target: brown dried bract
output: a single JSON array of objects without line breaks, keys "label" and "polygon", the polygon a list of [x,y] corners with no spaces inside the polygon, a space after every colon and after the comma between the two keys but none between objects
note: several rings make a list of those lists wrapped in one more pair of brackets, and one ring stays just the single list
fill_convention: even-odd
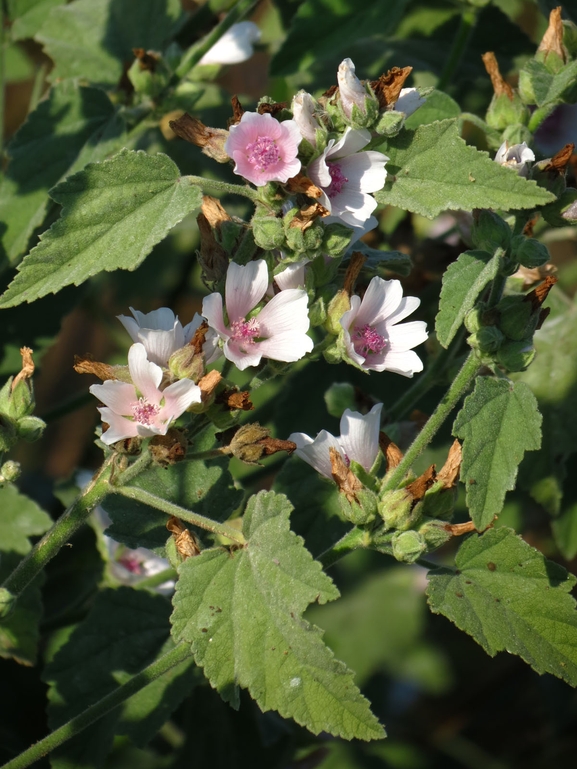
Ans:
[{"label": "brown dried bract", "polygon": [[[319,198],[322,194],[322,190],[315,185],[305,174],[300,173],[288,180],[285,186],[287,191],[293,194],[302,193],[314,198]],[[328,210],[321,206],[322,211],[326,211],[327,212],[319,215],[328,216]]]},{"label": "brown dried bract", "polygon": [[231,102],[233,114],[232,118],[229,121],[229,126],[239,123],[244,113],[244,110],[236,94],[231,97]]},{"label": "brown dried bract", "polygon": [[333,97],[338,90],[338,86],[333,84],[330,88],[325,91],[322,95],[324,98],[329,99]]},{"label": "brown dried bract", "polygon": [[475,525],[472,521],[468,521],[468,522],[460,524],[452,524],[448,523],[443,526],[444,529],[449,532],[454,536],[461,536],[467,533],[471,532],[476,531]]},{"label": "brown dried bract", "polygon": [[149,445],[149,451],[155,463],[165,468],[184,460],[187,452],[187,441],[184,433],[176,428],[170,428],[165,435],[157,435],[152,438]]},{"label": "brown dried bract", "polygon": [[194,557],[200,554],[200,549],[198,541],[192,532],[186,528],[181,520],[172,515],[166,523],[166,528],[172,533],[177,551],[182,558],[186,559],[190,557]]},{"label": "brown dried bract", "polygon": [[133,48],[132,50],[135,57],[139,62],[139,68],[143,71],[147,70],[148,71],[154,72],[160,60],[160,54],[153,51],[146,51],[142,48]]},{"label": "brown dried bract", "polygon": [[304,232],[306,230],[313,224],[316,219],[325,215],[328,213],[324,207],[319,204],[313,204],[304,208],[300,209],[290,222],[289,227],[298,229]]},{"label": "brown dried bract", "polygon": [[329,450],[332,477],[338,487],[339,491],[345,495],[349,503],[358,502],[356,495],[357,492],[363,489],[363,485],[350,469],[346,465],[340,453],[334,447],[330,447]]},{"label": "brown dried bract", "polygon": [[485,68],[490,77],[493,86],[494,92],[496,96],[506,95],[510,101],[513,101],[514,95],[513,90],[509,84],[505,81],[500,72],[497,60],[493,52],[487,52],[480,57],[482,58]]},{"label": "brown dried bract", "polygon": [[19,348],[22,359],[21,370],[15,377],[11,385],[11,391],[13,392],[19,382],[24,381],[32,377],[35,369],[35,365],[32,356],[33,350],[28,347]]},{"label": "brown dried bract", "polygon": [[281,451],[285,451],[290,455],[296,450],[297,446],[293,441],[278,439],[270,437],[267,437],[256,441],[256,444],[263,447],[264,451],[264,455],[268,456]]},{"label": "brown dried bract", "polygon": [[200,379],[198,383],[201,393],[202,402],[206,402],[211,396],[222,379],[222,375],[217,370],[213,370]]},{"label": "brown dried bract", "polygon": [[462,452],[461,445],[458,440],[455,440],[450,449],[446,460],[442,468],[437,475],[437,480],[441,481],[446,489],[452,489],[456,484],[459,476],[462,459]]},{"label": "brown dried bract", "polygon": [[530,302],[534,311],[538,311],[544,302],[553,286],[559,279],[555,276],[551,275],[546,277],[543,282],[524,297],[524,301]]},{"label": "brown dried bract", "polygon": [[557,152],[543,170],[546,172],[555,171],[561,174],[565,173],[573,155],[575,147],[575,143],[567,143],[561,150]]},{"label": "brown dried bract", "polygon": [[89,356],[82,357],[75,355],[74,358],[74,370],[80,374],[93,374],[103,381],[112,380],[117,379],[112,366],[101,362],[96,362]]},{"label": "brown dried bract", "polygon": [[394,67],[387,72],[383,74],[376,80],[369,82],[378,100],[381,109],[394,105],[398,99],[401,91],[406,80],[412,71],[412,67],[409,66],[404,68]]},{"label": "brown dried bract", "polygon": [[538,52],[543,52],[547,53],[551,52],[556,54],[561,58],[563,62],[567,62],[567,53],[563,43],[563,25],[561,16],[562,6],[558,6],[554,9],[550,11],[549,24],[538,48]]},{"label": "brown dried bract", "polygon": [[344,291],[349,296],[353,293],[355,284],[359,274],[363,266],[366,261],[366,257],[360,252],[353,252],[344,277]]},{"label": "brown dried bract", "polygon": [[555,274],[557,270],[556,266],[550,263],[534,268],[527,268],[522,265],[512,277],[522,279],[523,281],[522,289],[525,290],[542,281],[546,277]]},{"label": "brown dried bract", "polygon": [[379,434],[379,445],[381,450],[385,456],[387,464],[387,471],[396,468],[400,463],[404,455],[398,446],[387,436],[385,432],[381,431]]},{"label": "brown dried bract", "polygon": [[245,411],[254,410],[254,406],[250,399],[250,395],[249,391],[232,391],[228,390],[223,393],[223,400],[227,407],[232,410],[241,410]]},{"label": "brown dried bract", "polygon": [[431,465],[424,473],[404,488],[411,496],[415,503],[419,501],[425,496],[425,492],[435,483],[436,477],[435,466]]},{"label": "brown dried bract", "polygon": [[262,115],[265,114],[269,114],[274,117],[276,114],[284,109],[288,108],[288,102],[281,102],[279,103],[261,103],[257,108],[257,112]]},{"label": "brown dried bract", "polygon": [[205,214],[202,211],[197,217],[200,239],[200,248],[198,254],[198,260],[203,272],[203,279],[209,283],[213,283],[217,282],[225,276],[229,265],[229,259],[227,253],[217,241],[215,237],[214,230]]},{"label": "brown dried bract", "polygon": [[231,221],[231,218],[218,199],[207,195],[203,196],[201,209],[202,213],[206,218],[211,227],[215,228],[225,221]]},{"label": "brown dried bract", "polygon": [[189,344],[193,349],[194,354],[198,355],[202,354],[203,350],[203,345],[205,341],[205,336],[208,331],[209,327],[207,322],[204,319],[196,330]]},{"label": "brown dried bract", "polygon": [[523,229],[523,235],[528,238],[532,238],[533,236],[534,225],[535,225],[539,217],[535,216],[526,223]]},{"label": "brown dried bract", "polygon": [[179,137],[201,148],[204,154],[221,163],[228,162],[229,157],[224,150],[224,145],[228,136],[228,131],[220,128],[212,128],[205,125],[198,119],[185,112],[181,117],[176,120],[169,121],[169,125],[172,131]]}]

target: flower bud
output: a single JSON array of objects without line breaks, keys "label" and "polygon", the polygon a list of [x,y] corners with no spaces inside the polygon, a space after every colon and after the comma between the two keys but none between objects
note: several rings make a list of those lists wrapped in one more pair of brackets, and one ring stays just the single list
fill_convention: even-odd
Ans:
[{"label": "flower bud", "polygon": [[400,132],[404,125],[406,118],[406,114],[403,112],[395,110],[387,110],[381,114],[373,130],[381,136],[389,138],[396,136]]},{"label": "flower bud", "polygon": [[518,123],[516,124],[512,124],[506,127],[502,133],[502,141],[507,142],[510,147],[516,145],[523,145],[527,146],[531,144],[533,136],[530,130],[523,124]]},{"label": "flower bud", "polygon": [[324,235],[322,245],[322,252],[332,257],[342,256],[349,246],[351,242],[354,233],[351,228],[339,223],[332,223],[324,226]]},{"label": "flower bud", "polygon": [[489,126],[499,131],[502,131],[512,124],[525,124],[529,116],[529,111],[517,93],[512,92],[512,98],[508,95],[504,93],[498,95],[494,94],[486,114],[486,121]]},{"label": "flower bud", "polygon": [[537,182],[537,184],[551,192],[558,198],[562,195],[566,188],[566,184],[565,173],[554,167],[551,158],[547,158],[534,164],[532,169],[530,178]]},{"label": "flower bud", "polygon": [[175,379],[189,379],[197,384],[205,373],[205,362],[203,353],[198,354],[193,345],[189,344],[173,352],[168,361],[168,368]]},{"label": "flower bud", "polygon": [[502,345],[497,354],[497,362],[508,372],[517,372],[525,370],[530,364],[535,356],[535,350],[532,344],[532,339],[525,339],[518,341],[509,341]]},{"label": "flower bud", "polygon": [[361,82],[355,75],[355,67],[351,59],[347,57],[339,66],[337,74],[341,109],[348,124],[355,128],[371,127],[379,114],[379,104],[376,98]]},{"label": "flower bud", "polygon": [[22,357],[22,369],[15,377],[10,377],[0,391],[0,412],[15,419],[27,416],[33,413],[35,405],[32,377],[34,370],[34,363],[32,357],[32,349],[24,347],[19,350]]},{"label": "flower bud", "polygon": [[13,482],[17,480],[21,473],[21,468],[20,463],[12,460],[7,460],[0,468],[0,484],[7,482]]},{"label": "flower bud", "polygon": [[289,249],[296,255],[306,255],[313,259],[320,254],[322,242],[325,233],[323,224],[318,219],[310,220],[303,225],[298,215],[300,210],[293,208],[283,218],[283,224],[286,236],[286,242]]},{"label": "flower bud", "polygon": [[414,527],[419,521],[421,517],[422,506],[421,502],[416,504],[412,495],[406,489],[402,488],[384,493],[379,500],[378,507],[378,511],[384,522],[387,529],[395,529],[403,531]]},{"label": "flower bud", "polygon": [[286,238],[282,220],[274,216],[255,215],[252,220],[253,235],[256,245],[265,250],[282,249],[286,247]]},{"label": "flower bud", "polygon": [[291,107],[293,115],[293,119],[296,123],[302,136],[313,148],[317,148],[317,132],[322,132],[326,134],[326,130],[320,123],[315,115],[320,111],[320,106],[312,96],[302,89],[293,98]]},{"label": "flower bud", "polygon": [[531,322],[534,314],[538,318],[538,313],[535,314],[530,302],[525,301],[526,297],[521,295],[511,295],[503,298],[497,306],[500,316],[499,327],[508,339],[518,341],[526,338],[533,334],[535,323],[531,329]]},{"label": "flower bud", "polygon": [[543,217],[550,225],[557,227],[566,226],[577,223],[577,189],[573,188],[567,188],[554,202],[544,206],[541,210]]},{"label": "flower bud", "polygon": [[127,73],[128,78],[132,84],[136,93],[149,97],[153,99],[160,94],[167,84],[169,79],[170,74],[166,66],[163,61],[160,53],[152,51],[146,51],[140,47],[133,49],[136,58]]},{"label": "flower bud", "polygon": [[523,236],[518,236],[513,239],[512,248],[512,257],[515,261],[528,268],[534,268],[542,266],[550,260],[549,252],[546,246],[537,240],[532,238],[527,238]]},{"label": "flower bud", "polygon": [[473,334],[479,331],[485,325],[483,315],[487,307],[483,303],[479,303],[476,307],[469,311],[465,317],[464,322],[465,327],[469,333]]},{"label": "flower bud", "polygon": [[27,416],[18,420],[16,428],[17,430],[18,436],[29,442],[33,442],[40,439],[46,426],[45,422],[40,418],[33,416]]},{"label": "flower bud", "polygon": [[431,488],[427,490],[423,499],[423,517],[448,520],[452,517],[458,493],[457,485],[447,488],[442,481],[437,481]]},{"label": "flower bud", "polygon": [[5,588],[0,587],[0,619],[5,619],[10,615],[16,604],[17,597]]},{"label": "flower bud", "polygon": [[0,413],[0,455],[9,451],[17,441],[18,439],[15,422],[11,418],[4,414]]},{"label": "flower bud", "polygon": [[471,233],[472,240],[476,248],[487,252],[492,255],[499,246],[507,252],[511,242],[511,230],[508,224],[499,216],[492,211],[485,209],[475,212],[473,219],[473,227]]},{"label": "flower bud", "polygon": [[562,10],[561,5],[550,11],[548,27],[544,34],[535,56],[535,60],[543,63],[549,72],[556,74],[564,67],[567,61],[567,52],[563,44],[563,24],[561,16]]},{"label": "flower bud", "polygon": [[392,539],[392,552],[394,557],[399,561],[407,563],[414,563],[427,549],[426,543],[423,536],[419,532],[412,530],[395,533]]},{"label": "flower bud", "polygon": [[339,501],[342,512],[345,518],[355,525],[364,525],[369,523],[375,519],[377,514],[377,498],[375,494],[366,488],[355,490],[355,499],[349,500],[345,494],[339,494]]},{"label": "flower bud", "polygon": [[313,328],[324,325],[327,319],[327,306],[323,296],[319,296],[312,304],[309,308],[308,313],[311,327]]},{"label": "flower bud", "polygon": [[355,389],[353,385],[347,382],[342,382],[338,383],[333,383],[325,393],[324,398],[328,413],[332,416],[340,419],[344,411],[348,408],[352,411],[357,411],[357,404],[355,396]]},{"label": "flower bud", "polygon": [[327,316],[325,327],[328,332],[337,336],[343,331],[340,321],[344,313],[350,309],[350,298],[348,293],[344,288],[336,293],[328,305]]},{"label": "flower bud", "polygon": [[500,347],[504,340],[504,334],[495,326],[483,326],[476,332],[467,338],[467,343],[473,348],[477,350],[482,354],[491,354],[497,351]]},{"label": "flower bud", "polygon": [[236,458],[248,464],[256,464],[265,452],[265,447],[258,442],[270,436],[270,431],[266,428],[262,427],[257,423],[250,423],[240,427],[235,434],[230,443],[229,450]]},{"label": "flower bud", "polygon": [[451,537],[451,532],[445,528],[445,524],[441,521],[432,519],[426,519],[419,529],[418,532],[425,542],[427,551],[431,551],[440,547],[448,541]]}]

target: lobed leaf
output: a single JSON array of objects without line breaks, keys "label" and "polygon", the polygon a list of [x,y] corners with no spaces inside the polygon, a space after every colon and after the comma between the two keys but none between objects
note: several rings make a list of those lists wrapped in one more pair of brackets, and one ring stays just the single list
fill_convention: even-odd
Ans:
[{"label": "lobed leaf", "polygon": [[500,260],[497,255],[493,256],[484,251],[474,250],[462,253],[454,263],[450,264],[443,277],[438,314],[436,318],[436,327],[437,337],[442,347],[448,347],[461,326],[468,312],[473,308],[480,293],[497,274],[500,266]]},{"label": "lobed leaf", "polygon": [[492,657],[501,650],[518,655],[540,674],[551,673],[572,685],[577,686],[577,614],[574,600],[569,593],[576,582],[575,578],[518,537],[511,528],[490,529],[481,536],[473,535],[463,543],[456,557],[456,569],[442,568],[429,572],[428,600],[431,610],[447,617],[476,640]]},{"label": "lobed leaf", "polygon": [[532,208],[552,201],[554,196],[536,184],[519,176],[512,170],[499,165],[489,158],[488,154],[466,144],[460,137],[457,118],[421,126],[414,130],[405,130],[383,145],[382,149],[390,159],[387,164],[388,175],[384,189],[374,195],[380,204],[391,205],[432,218],[447,209],[471,211],[475,208],[501,208],[506,210]]},{"label": "lobed leaf", "polygon": [[289,515],[292,508],[286,497],[270,492],[261,492],[250,499],[244,519],[243,532],[247,545],[231,554],[224,550],[208,550],[182,564],[174,598],[173,633],[176,640],[190,643],[193,654],[212,684],[225,700],[238,707],[240,687],[246,688],[264,712],[273,709],[305,726],[315,734],[326,731],[344,738],[377,739],[385,735],[353,681],[352,674],[321,641],[321,631],[302,619],[301,614],[311,602],[325,603],[338,597],[338,591],[289,527]]},{"label": "lobed leaf", "polygon": [[145,152],[124,150],[110,160],[91,164],[53,189],[50,196],[63,206],[61,217],[41,238],[40,242],[23,261],[16,277],[0,300],[0,307],[7,307],[34,300],[49,293],[55,293],[66,285],[79,284],[102,270],[110,271],[118,269],[134,270],[158,242],[163,239],[171,228],[201,204],[202,192],[185,177],[180,177],[177,166],[164,154],[149,156]]},{"label": "lobed leaf", "polygon": [[466,398],[453,426],[453,434],[463,440],[462,453],[461,480],[465,483],[467,503],[475,527],[480,530],[485,529],[501,511],[506,492],[514,488],[518,466],[525,452],[538,449],[541,443],[541,418],[535,397],[528,386],[521,382],[514,384],[507,380],[478,377],[473,393]]}]

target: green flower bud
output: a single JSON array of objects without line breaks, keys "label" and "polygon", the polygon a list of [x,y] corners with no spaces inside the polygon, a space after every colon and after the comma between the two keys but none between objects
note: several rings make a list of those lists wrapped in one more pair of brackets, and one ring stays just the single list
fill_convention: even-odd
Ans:
[{"label": "green flower bud", "polygon": [[142,49],[135,49],[137,56],[127,73],[127,75],[133,86],[136,93],[154,98],[160,94],[167,84],[169,79],[170,74],[159,53],[150,51],[146,52]]},{"label": "green flower bud", "polygon": [[333,383],[325,393],[324,398],[328,413],[332,416],[340,419],[345,409],[357,410],[355,394],[355,389],[353,385],[347,382]]},{"label": "green flower bud", "polygon": [[545,206],[541,210],[544,219],[551,225],[557,227],[562,227],[577,223],[577,189],[573,188],[566,188],[556,201]]},{"label": "green flower bud", "polygon": [[512,100],[505,92],[498,95],[494,94],[486,114],[486,122],[492,128],[502,131],[512,124],[523,124],[527,123],[529,116],[529,111],[517,93],[514,93]]},{"label": "green flower bud", "polygon": [[340,346],[336,340],[335,342],[323,350],[323,356],[327,363],[331,365],[337,364],[341,362],[343,358],[342,350]]},{"label": "green flower bud", "polygon": [[410,530],[411,531],[396,532],[392,539],[392,546],[393,556],[399,561],[407,563],[414,563],[427,549],[426,543],[423,536],[418,531]]},{"label": "green flower bud", "polygon": [[382,112],[376,124],[373,129],[377,134],[388,138],[396,136],[401,130],[405,122],[406,116],[403,112],[392,110],[387,110]]},{"label": "green flower bud", "polygon": [[533,105],[537,103],[537,98],[535,94],[534,86],[533,82],[534,78],[533,71],[522,68],[519,73],[518,91],[521,98],[526,105]]},{"label": "green flower bud", "polygon": [[556,75],[566,66],[566,62],[563,56],[562,56],[557,52],[553,50],[538,50],[535,55],[535,60],[543,64],[549,73]]},{"label": "green flower bud", "polygon": [[530,364],[535,356],[535,350],[530,339],[525,339],[520,341],[514,341],[506,342],[499,350],[496,357],[499,364],[508,372],[516,372],[525,370]]},{"label": "green flower bud", "polygon": [[530,145],[532,143],[533,137],[529,129],[523,124],[518,123],[507,126],[502,133],[502,139],[512,146],[522,144]]},{"label": "green flower bud", "polygon": [[512,257],[517,262],[530,269],[542,266],[548,262],[550,258],[549,252],[546,246],[535,239],[522,236],[517,236],[513,239],[512,248]]},{"label": "green flower bud", "polygon": [[563,44],[567,50],[570,58],[575,58],[577,55],[577,25],[573,22],[569,20],[563,20]]},{"label": "green flower bud", "polygon": [[379,498],[378,511],[384,522],[387,529],[395,529],[403,531],[414,527],[420,520],[422,509],[422,503],[415,504],[415,500],[404,488],[399,489],[387,492]]},{"label": "green flower bud", "polygon": [[487,322],[486,314],[487,310],[485,303],[480,303],[475,307],[469,311],[465,317],[464,324],[466,329],[472,334],[477,332],[486,325],[494,325]]},{"label": "green flower bud", "polygon": [[[500,316],[499,326],[505,336],[511,340],[519,341],[528,337],[533,333],[539,313],[534,313],[532,305],[529,301],[525,301],[525,297],[521,295],[511,295],[503,298],[497,306]],[[537,317],[533,324],[533,316]]]},{"label": "green flower bud", "polygon": [[317,327],[325,324],[327,317],[327,307],[323,296],[319,296],[309,308],[309,319],[312,328]]},{"label": "green flower bud", "polygon": [[0,483],[13,482],[17,480],[21,473],[21,468],[20,463],[12,460],[7,460],[0,468]]},{"label": "green flower bud", "polygon": [[33,416],[27,416],[18,420],[16,429],[19,437],[23,438],[29,442],[34,442],[40,438],[46,426],[45,422],[40,418]]},{"label": "green flower bud", "polygon": [[346,226],[338,223],[333,223],[324,226],[324,235],[322,243],[322,251],[328,255],[334,257],[341,256],[347,249],[354,234],[352,228]]},{"label": "green flower bud", "polygon": [[511,230],[509,226],[500,216],[489,210],[484,209],[474,216],[474,221],[471,233],[472,240],[476,248],[491,254],[499,247],[507,251],[511,242]]},{"label": "green flower bud", "polygon": [[500,347],[504,340],[504,334],[495,326],[483,326],[475,333],[468,337],[467,342],[471,347],[483,354],[491,354],[497,351]]},{"label": "green flower bud", "polygon": [[540,186],[552,192],[558,199],[566,189],[566,183],[565,174],[551,167],[551,158],[539,161],[533,165],[530,177]]},{"label": "green flower bud", "polygon": [[348,293],[343,289],[336,293],[328,305],[327,316],[325,327],[328,332],[337,336],[344,330],[340,324],[340,320],[345,312],[350,309],[350,299]]},{"label": "green flower bud", "polygon": [[4,619],[8,617],[14,608],[17,600],[15,595],[5,588],[0,588],[0,618]]},{"label": "green flower bud", "polygon": [[293,208],[284,218],[283,222],[288,248],[296,254],[305,254],[309,255],[313,258],[320,254],[323,238],[325,234],[323,225],[318,219],[309,226],[302,228],[298,226],[290,226],[298,210]]},{"label": "green flower bud", "polygon": [[0,455],[9,451],[17,441],[18,437],[14,420],[4,414],[0,413]]},{"label": "green flower bud", "polygon": [[265,250],[282,249],[286,247],[286,238],[282,220],[273,216],[261,216],[255,215],[252,220],[253,234],[256,245]]},{"label": "green flower bud", "polygon": [[339,494],[339,501],[342,513],[347,520],[356,525],[364,525],[369,523],[375,519],[377,514],[377,498],[375,494],[367,489],[359,489],[355,494],[357,501],[350,502],[344,494]]},{"label": "green flower bud", "polygon": [[444,528],[445,524],[441,521],[431,519],[427,519],[418,530],[418,532],[425,542],[427,551],[434,550],[446,543],[451,537],[451,533]]},{"label": "green flower bud", "polygon": [[203,377],[206,372],[205,362],[203,354],[196,353],[193,345],[188,345],[175,351],[170,357],[168,363],[168,368],[175,379],[190,379],[196,383]]}]

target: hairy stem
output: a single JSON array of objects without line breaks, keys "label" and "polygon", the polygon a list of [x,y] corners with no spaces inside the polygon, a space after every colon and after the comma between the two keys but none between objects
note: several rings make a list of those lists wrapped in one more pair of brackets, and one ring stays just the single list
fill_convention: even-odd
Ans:
[{"label": "hairy stem", "polygon": [[221,181],[192,175],[188,175],[183,178],[200,187],[204,193],[225,193],[234,194],[246,197],[252,200],[256,200],[257,192],[248,186],[244,185],[234,184]]},{"label": "hairy stem", "polygon": [[[113,455],[104,464],[88,485],[52,527],[24,558],[3,583],[2,588],[10,593],[12,598],[17,599],[25,589],[85,522],[93,510],[104,498],[110,490],[109,480],[112,470]],[[15,600],[10,603],[10,610],[14,607]]]},{"label": "hairy stem", "polygon": [[73,737],[79,734],[87,727],[95,722],[138,692],[150,683],[177,665],[188,659],[191,654],[189,644],[181,643],[169,652],[158,659],[117,689],[107,695],[59,728],[4,765],[1,769],[24,769],[43,757]]},{"label": "hairy stem", "polygon": [[240,545],[245,545],[245,540],[241,532],[236,528],[222,524],[179,506],[137,487],[113,487],[111,491],[159,510],[170,516],[174,516],[210,532],[227,538]]}]

